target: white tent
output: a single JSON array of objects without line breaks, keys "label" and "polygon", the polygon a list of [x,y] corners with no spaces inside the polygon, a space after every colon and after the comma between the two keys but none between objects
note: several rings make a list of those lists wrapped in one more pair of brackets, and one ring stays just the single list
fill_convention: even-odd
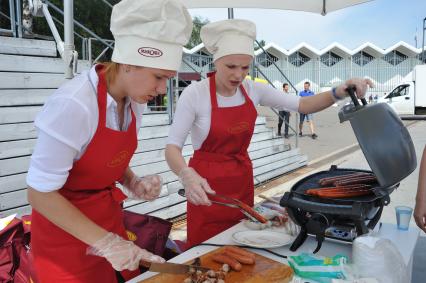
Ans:
[{"label": "white tent", "polygon": [[181,0],[187,8],[250,8],[273,9],[289,10],[310,12],[325,15],[330,12],[351,6],[371,1],[373,0]]}]

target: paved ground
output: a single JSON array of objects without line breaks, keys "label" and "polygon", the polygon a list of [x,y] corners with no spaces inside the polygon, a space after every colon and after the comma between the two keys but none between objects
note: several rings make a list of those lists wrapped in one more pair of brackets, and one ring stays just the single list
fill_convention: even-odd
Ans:
[{"label": "paved ground", "polygon": [[[309,160],[311,161],[324,156],[341,148],[343,148],[356,143],[356,138],[349,123],[349,122],[340,123],[338,117],[338,111],[341,107],[331,107],[314,115],[315,132],[319,137],[314,141],[310,136],[310,131],[308,126],[305,122],[302,138],[298,138],[298,146],[304,154],[308,155]],[[272,111],[267,108],[259,108],[258,112],[263,115],[267,116],[267,125],[274,128],[277,133],[277,116]],[[295,144],[295,134],[289,130],[290,135],[290,139],[284,140],[294,146]],[[290,126],[295,127],[296,114],[292,112],[290,119]]]}]

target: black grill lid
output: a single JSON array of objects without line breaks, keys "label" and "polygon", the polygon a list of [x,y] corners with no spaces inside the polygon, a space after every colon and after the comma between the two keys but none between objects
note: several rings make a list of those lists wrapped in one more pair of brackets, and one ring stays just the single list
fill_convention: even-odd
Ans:
[{"label": "black grill lid", "polygon": [[339,112],[340,123],[349,120],[362,150],[371,169],[376,176],[380,185],[386,187],[397,184],[415,170],[417,162],[414,146],[410,134],[394,110],[387,103],[380,103],[367,105],[365,99],[362,100],[363,104],[361,106],[355,96],[353,89],[348,89],[354,104],[344,106]]}]

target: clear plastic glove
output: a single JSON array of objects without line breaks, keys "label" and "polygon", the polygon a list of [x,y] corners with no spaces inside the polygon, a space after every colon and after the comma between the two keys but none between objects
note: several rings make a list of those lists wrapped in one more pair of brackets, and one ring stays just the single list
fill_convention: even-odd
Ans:
[{"label": "clear plastic glove", "polygon": [[135,270],[141,265],[141,261],[162,263],[166,261],[162,258],[136,246],[133,242],[124,239],[116,234],[109,232],[108,234],[96,242],[90,247],[87,250],[87,254],[96,256],[105,257],[115,270],[120,271],[127,269],[130,270]]},{"label": "clear plastic glove", "polygon": [[127,195],[130,199],[139,200],[146,200],[150,201],[156,199],[160,195],[162,187],[163,182],[161,176],[157,175],[148,175],[141,178],[135,175],[134,175],[132,179],[123,183],[124,188]]},{"label": "clear plastic glove", "polygon": [[351,78],[341,85],[336,88],[336,95],[342,99],[349,95],[348,94],[346,90],[349,86],[355,86],[356,90],[356,94],[359,99],[360,99],[366,96],[365,95],[368,89],[374,87],[373,82],[369,79],[355,78]]},{"label": "clear plastic glove", "polygon": [[188,201],[195,205],[212,205],[206,193],[211,194],[216,194],[210,187],[206,179],[202,178],[193,168],[189,167],[185,167],[180,171],[179,176],[179,180],[185,188],[185,193]]}]

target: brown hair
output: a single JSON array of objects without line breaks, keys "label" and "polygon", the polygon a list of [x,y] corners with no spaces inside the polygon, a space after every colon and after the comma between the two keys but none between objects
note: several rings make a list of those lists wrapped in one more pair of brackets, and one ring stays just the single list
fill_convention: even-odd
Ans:
[{"label": "brown hair", "polygon": [[105,67],[104,71],[105,77],[105,79],[107,83],[107,85],[109,85],[114,82],[118,74],[120,66],[120,63],[112,62],[104,62],[102,63]]}]

